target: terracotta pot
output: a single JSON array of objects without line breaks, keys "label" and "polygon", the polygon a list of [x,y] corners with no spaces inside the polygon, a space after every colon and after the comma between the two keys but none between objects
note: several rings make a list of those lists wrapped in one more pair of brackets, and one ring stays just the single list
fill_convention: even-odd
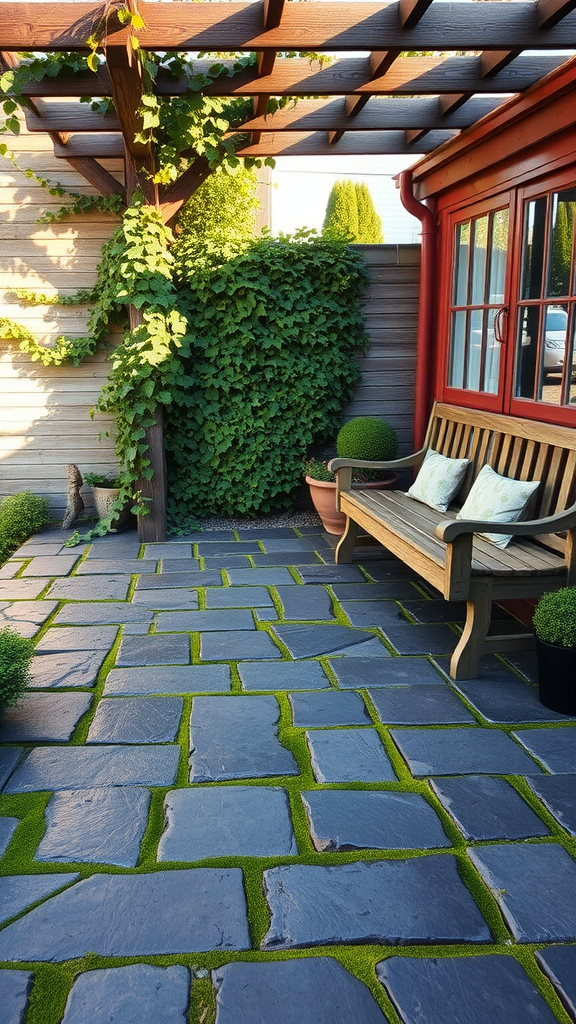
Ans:
[{"label": "terracotta pot", "polygon": [[[340,536],[345,532],[346,516],[336,508],[336,483],[331,481],[322,481],[306,476],[306,481],[309,485],[312,501],[322,521],[324,528],[328,533]],[[352,485],[354,489],[392,489],[397,482],[398,476],[395,474],[387,480],[364,482],[356,482]]]}]

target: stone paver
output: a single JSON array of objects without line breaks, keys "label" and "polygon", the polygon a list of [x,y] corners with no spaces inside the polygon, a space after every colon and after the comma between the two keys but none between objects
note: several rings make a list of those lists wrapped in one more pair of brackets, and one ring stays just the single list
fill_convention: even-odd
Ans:
[{"label": "stone paver", "polygon": [[71,651],[94,651],[98,650],[109,651],[115,642],[118,631],[117,626],[95,626],[86,625],[78,627],[50,627],[43,636],[36,646],[36,653],[59,653]]},{"label": "stone paver", "polygon": [[143,606],[124,602],[105,601],[97,602],[86,601],[79,603],[67,603],[58,613],[54,620],[54,624],[59,625],[121,624],[126,623],[143,623],[148,624],[152,622],[154,615],[153,611]]},{"label": "stone paver", "polygon": [[207,589],[205,597],[207,609],[241,608],[273,608],[273,602],[269,592],[265,587],[247,587],[232,587]]},{"label": "stone paver", "polygon": [[33,577],[50,577],[65,576],[69,574],[79,560],[79,553],[74,554],[66,554],[47,556],[33,556],[22,572],[22,578]]},{"label": "stone paver", "polygon": [[295,582],[287,568],[281,567],[277,568],[245,569],[233,568],[227,573],[231,586],[260,586],[295,585]]},{"label": "stone paver", "polygon": [[297,854],[298,850],[293,832],[287,795],[280,787],[239,786],[222,786],[214,788],[199,788],[169,792],[165,800],[166,829],[159,844],[158,861],[198,861],[206,858],[243,856],[278,857]]},{"label": "stone paver", "polygon": [[215,692],[229,691],[232,685],[229,666],[213,665],[187,666],[167,666],[115,669],[111,670],[106,679],[104,695],[128,695],[137,694]]},{"label": "stone paver", "polygon": [[255,622],[251,611],[247,609],[218,610],[159,612],[156,628],[157,632],[200,631],[214,631],[255,630]]},{"label": "stone paver", "polygon": [[162,743],[175,741],[183,709],[183,701],[182,697],[142,696],[105,698],[100,701],[87,735],[86,743]]},{"label": "stone paver", "polygon": [[247,949],[250,945],[241,870],[196,868],[134,875],[95,874],[74,884],[66,891],[50,899],[0,932],[0,959],[8,961],[28,960],[61,961],[83,956],[90,951],[108,957],[132,957],[193,952],[216,949]]},{"label": "stone paver", "polygon": [[384,750],[377,732],[373,729],[341,729],[339,730],[315,730],[306,734],[314,776],[318,783],[372,782],[397,781],[391,762]]},{"label": "stone paver", "polygon": [[78,722],[90,707],[93,698],[91,694],[77,693],[44,693],[24,694],[15,706],[5,711],[0,720],[0,742],[65,742],[70,739]]},{"label": "stone paver", "polygon": [[419,793],[383,792],[333,789],[334,790],[306,791],[302,793],[315,849],[322,851],[346,850],[367,848],[390,849],[425,849],[449,846],[449,841],[435,812]]},{"label": "stone paver", "polygon": [[536,952],[536,959],[544,972],[551,980],[561,999],[572,1017],[576,1019],[576,946],[550,946]]},{"label": "stone paver", "polygon": [[318,554],[314,551],[286,551],[281,553],[255,554],[251,556],[253,562],[256,567],[279,566],[298,566],[322,564],[322,560]]},{"label": "stone paver", "polygon": [[385,662],[375,663],[373,658],[364,658],[360,656],[353,661],[335,659],[329,663],[336,676],[339,686],[346,688],[356,688],[390,686],[444,684],[443,678],[426,658],[391,658]]},{"label": "stone paver", "polygon": [[127,868],[135,867],[138,860],[141,841],[147,824],[150,795],[148,790],[135,787],[109,787],[103,788],[58,792],[53,795],[46,808],[46,831],[35,854],[36,861],[105,863]]},{"label": "stone paver", "polygon": [[0,858],[3,856],[7,849],[16,828],[19,823],[19,819],[8,817],[0,817]]},{"label": "stone paver", "polygon": [[160,560],[160,570],[163,575],[187,574],[193,577],[199,581],[199,585],[208,585],[210,584],[200,582],[207,577],[213,576],[215,580],[214,584],[209,585],[221,585],[222,581],[220,572],[215,570],[208,572],[205,570],[201,570],[199,560],[194,558],[177,557],[167,558],[166,557]]},{"label": "stone paver", "polygon": [[393,957],[379,963],[376,968],[378,977],[390,996],[403,1024],[485,1024],[489,1021],[493,1024],[554,1024],[556,1018],[520,964],[511,956],[491,954],[482,957],[410,958],[401,956]]},{"label": "stone paver", "polygon": [[[366,942],[389,944],[448,942],[484,943],[491,940],[490,931],[471,895],[460,879],[454,858],[450,855],[431,855],[426,857],[372,862],[363,862],[325,867],[296,864],[277,867],[265,872],[265,893],[271,912],[271,924],[262,947],[286,949],[293,947],[337,943]],[[2,947],[2,937],[0,933],[0,954]]]},{"label": "stone paver", "polygon": [[255,1024],[261,1022],[280,1024],[378,1024],[387,1024],[387,1019],[366,986],[330,957],[317,957],[258,963],[243,962],[227,964],[213,971],[212,978],[217,994],[217,1009],[216,1024]]},{"label": "stone paver", "polygon": [[398,621],[398,624],[383,627],[384,634],[399,654],[451,654],[457,643],[458,637],[448,626],[443,624],[415,625]]},{"label": "stone paver", "polygon": [[143,590],[160,590],[164,592],[173,589],[183,589],[201,586],[219,587],[222,582],[220,573],[215,571],[164,571],[159,574],[142,576],[138,577],[136,584],[136,593]]},{"label": "stone paver", "polygon": [[3,1024],[23,1024],[25,1012],[33,980],[32,972],[13,970],[0,970],[0,1002],[3,1014]]},{"label": "stone paver", "polygon": [[111,558],[94,558],[84,560],[77,568],[78,575],[101,575],[153,573],[156,573],[157,563],[155,560],[148,559],[122,558],[115,559]]},{"label": "stone paver", "polygon": [[192,558],[193,552],[191,543],[182,541],[174,541],[167,543],[150,543],[146,545],[144,552],[144,559],[148,559],[152,558],[157,559],[172,557],[181,557]]},{"label": "stone paver", "polygon": [[364,631],[350,630],[343,626],[337,625],[286,625],[282,624],[273,627],[274,632],[286,647],[293,658],[306,658],[335,652],[342,648],[367,642],[373,638],[374,634]]},{"label": "stone paver", "polygon": [[35,599],[48,587],[48,580],[35,578],[33,579],[20,579],[0,581],[0,600],[6,600]]},{"label": "stone paver", "polygon": [[282,604],[284,618],[289,620],[302,621],[311,620],[315,621],[324,620],[331,620],[335,618],[332,608],[332,600],[326,589],[320,586],[312,586],[296,590],[292,587],[280,587],[276,588]]},{"label": "stone paver", "polygon": [[250,567],[251,563],[249,559],[246,555],[224,554],[204,558],[204,567],[208,570],[218,570],[241,569]]},{"label": "stone paver", "polygon": [[[538,816],[506,780],[485,775],[469,776],[432,780],[432,788],[466,839],[478,841],[499,840],[516,840],[549,835],[549,830]],[[542,776],[542,780],[547,781],[549,777]],[[533,789],[537,785],[532,781]]]},{"label": "stone paver", "polygon": [[40,537],[28,541],[20,546],[14,553],[14,557],[28,558],[39,555],[47,555],[49,556],[58,554],[62,552],[69,553],[64,547],[63,542],[51,541],[42,542]]},{"label": "stone paver", "polygon": [[576,917],[573,910],[576,900],[576,864],[564,848],[554,843],[536,844],[513,844],[479,847],[469,850],[469,855],[492,890],[502,910],[503,916],[515,939],[525,942],[576,942]]},{"label": "stone paver", "polygon": [[23,753],[24,748],[18,747],[6,747],[0,749],[0,789],[2,788],[16,767]]},{"label": "stone paver", "polygon": [[509,737],[504,733],[471,728],[422,730],[408,728],[391,730],[391,735],[406,760],[413,775],[418,776],[463,774],[534,774],[538,771],[535,762]]},{"label": "stone paver", "polygon": [[403,599],[413,599],[419,595],[413,583],[405,580],[394,580],[392,581],[378,584],[369,582],[355,583],[334,584],[333,590],[338,600],[342,602],[348,602],[365,601],[369,602],[402,600],[403,605],[407,602]]},{"label": "stone paver", "polygon": [[552,729],[530,729],[520,730],[514,734],[523,746],[540,761],[551,772],[576,774],[576,729],[572,727],[559,727]]},{"label": "stone paver", "polygon": [[190,661],[190,640],[186,635],[172,636],[147,635],[145,636],[128,636],[122,638],[118,651],[116,662],[117,667],[130,667],[172,664],[188,665]]},{"label": "stone paver", "polygon": [[536,687],[523,681],[500,665],[500,670],[488,674],[484,671],[481,677],[475,680],[458,681],[455,685],[469,702],[490,722],[499,723],[561,722],[567,720],[567,716],[556,713],[544,707],[538,700],[538,692]]},{"label": "stone paver", "polygon": [[279,661],[277,662],[244,662],[239,664],[238,669],[243,688],[248,691],[255,690],[278,690],[323,689],[330,687],[330,683],[319,661],[307,661],[295,662]]},{"label": "stone paver", "polygon": [[428,685],[390,687],[368,691],[382,722],[390,724],[423,725],[475,723],[474,717],[461,701],[447,685],[440,687],[434,684]]},{"label": "stone paver", "polygon": [[314,565],[298,568],[298,574],[304,584],[313,584],[317,583],[330,584],[334,583],[365,582],[365,578],[361,571],[357,566],[351,565],[328,565]]},{"label": "stone paver", "polygon": [[[80,875],[76,873],[46,875],[42,874],[6,876],[0,877],[0,924],[20,913],[27,907],[35,903],[44,897],[52,894],[72,882],[76,881]],[[9,957],[2,957],[2,959],[14,959]]]},{"label": "stone paver", "polygon": [[378,638],[374,637],[361,644],[349,647],[341,648],[334,652],[331,652],[333,656],[338,656],[352,658],[383,658],[390,659],[392,656],[390,652]]},{"label": "stone paver", "polygon": [[360,695],[352,692],[337,692],[333,690],[326,693],[297,693],[289,695],[289,700],[292,707],[293,723],[296,727],[314,728],[318,727],[372,725],[371,720],[365,705]]},{"label": "stone paver", "polygon": [[576,781],[573,774],[557,775],[535,777],[528,777],[527,781],[532,789],[559,823],[564,828],[572,835],[576,837]]},{"label": "stone paver", "polygon": [[58,605],[56,601],[42,600],[44,601],[20,601],[12,603],[0,601],[0,628],[8,626],[25,638],[32,638],[40,627],[54,611]]},{"label": "stone paver", "polygon": [[[167,610],[196,610],[198,606],[198,600],[197,591],[187,588],[175,587],[166,591],[158,589],[136,589],[131,603],[158,611]],[[146,577],[139,578],[146,579]]]},{"label": "stone paver", "polygon": [[127,532],[116,537],[111,536],[100,538],[95,538],[92,542],[87,554],[87,559],[118,558],[137,558],[140,551],[140,544],[135,532]]},{"label": "stone paver", "polygon": [[268,633],[263,631],[235,630],[231,630],[224,632],[209,632],[200,634],[200,656],[202,661],[264,660],[282,657],[280,650],[276,647]]},{"label": "stone paver", "polygon": [[35,688],[90,687],[95,684],[99,671],[107,655],[107,650],[101,651],[72,651],[53,654],[43,654],[32,659],[31,666],[31,680],[30,687]]},{"label": "stone paver", "polygon": [[139,746],[74,747],[60,748],[40,747],[33,749],[24,761],[15,771],[4,788],[7,793],[81,789],[103,786],[143,785],[168,786],[175,784],[180,749],[177,745],[153,747]]},{"label": "stone paver", "polygon": [[273,696],[251,696],[246,698],[222,697],[196,697],[193,702],[190,733],[191,739],[190,782],[202,782],[298,774],[298,769],[292,754],[279,742],[277,725],[280,714],[278,703]]},{"label": "stone paver", "polygon": [[200,556],[205,557],[209,556],[234,554],[239,555],[251,554],[263,551],[256,539],[240,541],[199,541],[197,544],[197,551]]},{"label": "stone paver", "polygon": [[96,970],[79,975],[75,981],[67,1002],[62,1024],[105,1024],[117,1020],[123,1024],[186,1024],[187,1011],[189,1002],[190,976],[189,970],[183,966],[159,967],[147,964],[134,964],[129,966]]},{"label": "stone paver", "polygon": [[47,593],[47,597],[73,601],[126,601],[131,579],[130,575],[119,576],[115,575],[107,576],[103,575],[95,578],[90,578],[74,576],[56,580],[50,587]]}]

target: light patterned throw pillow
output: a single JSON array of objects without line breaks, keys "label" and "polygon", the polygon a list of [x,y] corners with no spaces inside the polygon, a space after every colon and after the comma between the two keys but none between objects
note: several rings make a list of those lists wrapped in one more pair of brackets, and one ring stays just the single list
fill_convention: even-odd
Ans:
[{"label": "light patterned throw pillow", "polygon": [[431,448],[426,454],[424,461],[414,482],[407,492],[410,496],[442,512],[446,512],[450,502],[460,487],[470,461],[469,459],[454,459],[443,456]]},{"label": "light patterned throw pillow", "polygon": [[[473,485],[465,502],[456,518],[471,520],[490,520],[501,523],[519,522],[523,517],[531,497],[539,485],[540,481],[520,481],[502,476],[486,465],[482,469]],[[503,534],[484,533],[483,536],[502,549],[508,545],[513,535]]]}]

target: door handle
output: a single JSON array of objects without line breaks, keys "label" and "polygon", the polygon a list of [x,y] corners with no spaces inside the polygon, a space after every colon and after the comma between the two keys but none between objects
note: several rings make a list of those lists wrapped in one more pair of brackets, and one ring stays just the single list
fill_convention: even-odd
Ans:
[{"label": "door handle", "polygon": [[506,305],[498,309],[495,315],[493,324],[494,340],[499,344],[506,344],[506,334],[504,325],[508,312],[508,306]]}]

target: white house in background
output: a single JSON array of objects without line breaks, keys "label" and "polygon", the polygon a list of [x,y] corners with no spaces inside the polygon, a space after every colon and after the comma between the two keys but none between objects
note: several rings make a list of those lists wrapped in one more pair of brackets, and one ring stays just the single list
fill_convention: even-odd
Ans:
[{"label": "white house in background", "polygon": [[376,209],[382,220],[385,244],[418,243],[421,224],[402,207],[393,175],[414,163],[416,156],[348,156],[344,157],[328,156],[324,157],[276,157],[276,167],[271,171],[270,222],[273,234],[294,232],[297,228],[304,227],[321,230],[329,194],[335,180],[345,178],[366,182],[370,190]]}]

